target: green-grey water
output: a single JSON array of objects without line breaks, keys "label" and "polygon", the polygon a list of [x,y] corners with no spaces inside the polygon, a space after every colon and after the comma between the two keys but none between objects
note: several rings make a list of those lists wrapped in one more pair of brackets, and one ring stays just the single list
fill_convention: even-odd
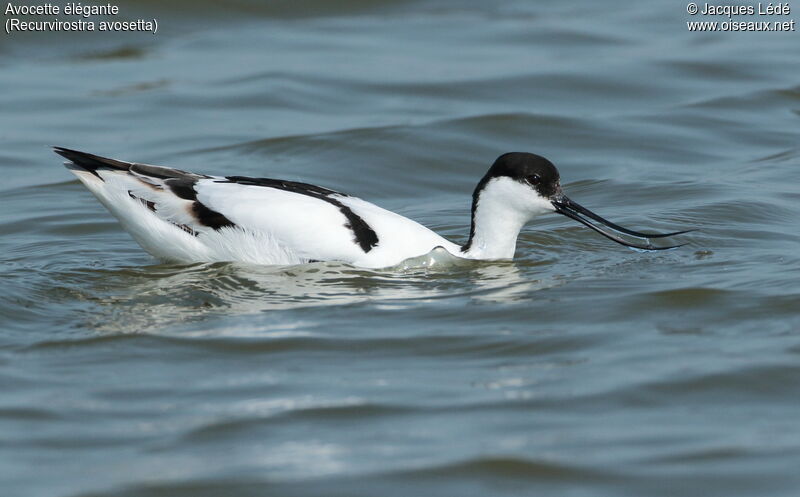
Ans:
[{"label": "green-grey water", "polygon": [[[416,2],[264,2],[120,2],[124,16],[159,19],[159,33],[17,33],[0,35],[0,196],[0,484],[3,496],[511,496],[796,496],[800,485],[800,126],[800,39],[796,32],[689,33],[686,5],[673,2]],[[660,254],[626,250],[560,215],[541,217],[522,231],[515,262],[427,265],[375,272],[326,262],[285,268],[234,264],[162,265],[141,250],[48,148],[54,145],[211,174],[239,174],[300,180],[348,192],[415,219],[457,242],[468,235],[470,193],[495,157],[510,150],[542,153],[559,167],[567,195],[620,224],[644,230],[698,229],[680,238],[690,245]]]}]

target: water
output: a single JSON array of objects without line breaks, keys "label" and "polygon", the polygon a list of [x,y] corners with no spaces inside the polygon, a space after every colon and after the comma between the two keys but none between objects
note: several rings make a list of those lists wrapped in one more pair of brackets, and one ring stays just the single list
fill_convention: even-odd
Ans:
[{"label": "water", "polygon": [[[121,2],[124,15],[160,19],[158,35],[49,33],[3,35],[0,45],[0,129],[3,208],[0,212],[0,476],[4,496],[106,496],[329,495],[795,496],[800,485],[800,288],[800,185],[800,87],[797,33],[689,33],[684,5],[665,2],[343,2]],[[426,264],[373,272],[330,263],[275,268],[236,264],[162,265],[143,252],[65,169],[50,144],[203,172],[282,177],[340,189],[411,217],[458,242],[465,241],[471,189],[497,155],[514,150],[542,153],[558,165],[569,197],[633,229],[669,231],[695,227],[686,247],[664,253],[633,253],[558,215],[539,219],[523,231],[514,263]]]}]

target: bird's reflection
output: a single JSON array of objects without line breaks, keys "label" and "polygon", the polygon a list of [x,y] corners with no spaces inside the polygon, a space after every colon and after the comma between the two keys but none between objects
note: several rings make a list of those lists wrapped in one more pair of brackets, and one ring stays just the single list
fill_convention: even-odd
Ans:
[{"label": "bird's reflection", "polygon": [[[93,328],[127,331],[144,331],[154,326],[194,321],[210,316],[238,316],[258,313],[325,306],[355,305],[370,302],[395,308],[412,307],[445,298],[460,298],[466,301],[512,303],[529,299],[532,292],[552,286],[554,282],[536,278],[527,268],[521,269],[513,262],[476,262],[455,257],[442,249],[435,249],[428,254],[407,260],[395,267],[379,270],[368,270],[335,263],[316,263],[292,266],[262,266],[237,263],[221,263],[186,266],[159,265],[111,271],[96,271],[93,299],[101,304],[99,314],[90,319]],[[107,288],[110,279],[116,289],[112,295],[101,295]]]}]

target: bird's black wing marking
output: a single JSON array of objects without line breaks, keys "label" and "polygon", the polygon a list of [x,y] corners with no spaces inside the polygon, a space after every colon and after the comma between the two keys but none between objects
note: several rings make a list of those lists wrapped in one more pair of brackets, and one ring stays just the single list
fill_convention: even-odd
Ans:
[{"label": "bird's black wing marking", "polygon": [[[154,213],[158,211],[155,203],[151,201],[141,198],[135,195],[129,190],[128,195],[132,198],[142,203],[149,210]],[[197,232],[187,225],[171,222],[170,223],[193,236],[197,236],[199,232]]]},{"label": "bird's black wing marking", "polygon": [[350,196],[333,190],[306,183],[264,178],[255,178],[239,176],[229,176],[224,180],[217,180],[218,183],[233,183],[250,186],[268,187],[308,196],[324,201],[338,208],[348,221],[344,226],[353,232],[355,241],[366,254],[380,242],[378,236],[366,221],[337,199],[331,196],[335,195],[346,197]]},{"label": "bird's black wing marking", "polygon": [[230,182],[245,185],[269,187],[312,196],[319,195],[336,195],[348,197],[349,195],[333,190],[307,183],[265,178],[256,178],[240,176],[227,176],[225,181],[221,180],[217,182]]}]

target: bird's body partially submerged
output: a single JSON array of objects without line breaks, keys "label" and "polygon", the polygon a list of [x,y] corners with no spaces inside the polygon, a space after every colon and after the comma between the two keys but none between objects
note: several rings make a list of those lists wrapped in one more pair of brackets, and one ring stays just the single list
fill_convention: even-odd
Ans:
[{"label": "bird's body partially submerged", "polygon": [[[472,224],[469,241],[462,247],[443,238],[421,224],[358,198],[310,184],[264,178],[207,176],[169,168],[125,162],[58,147],[54,150],[69,160],[66,164],[145,250],[163,260],[180,263],[234,261],[273,265],[299,264],[315,261],[338,261],[366,268],[388,267],[440,247],[457,256],[472,259],[513,259],[518,232],[529,219],[546,212],[562,212],[583,222],[568,201],[561,193],[558,172],[548,160],[532,154],[513,153],[501,156],[478,185],[473,195]],[[643,234],[625,230],[628,235],[639,236]],[[596,220],[605,221],[584,208]],[[608,232],[589,225],[607,236]],[[638,248],[654,249],[649,244]]]}]

